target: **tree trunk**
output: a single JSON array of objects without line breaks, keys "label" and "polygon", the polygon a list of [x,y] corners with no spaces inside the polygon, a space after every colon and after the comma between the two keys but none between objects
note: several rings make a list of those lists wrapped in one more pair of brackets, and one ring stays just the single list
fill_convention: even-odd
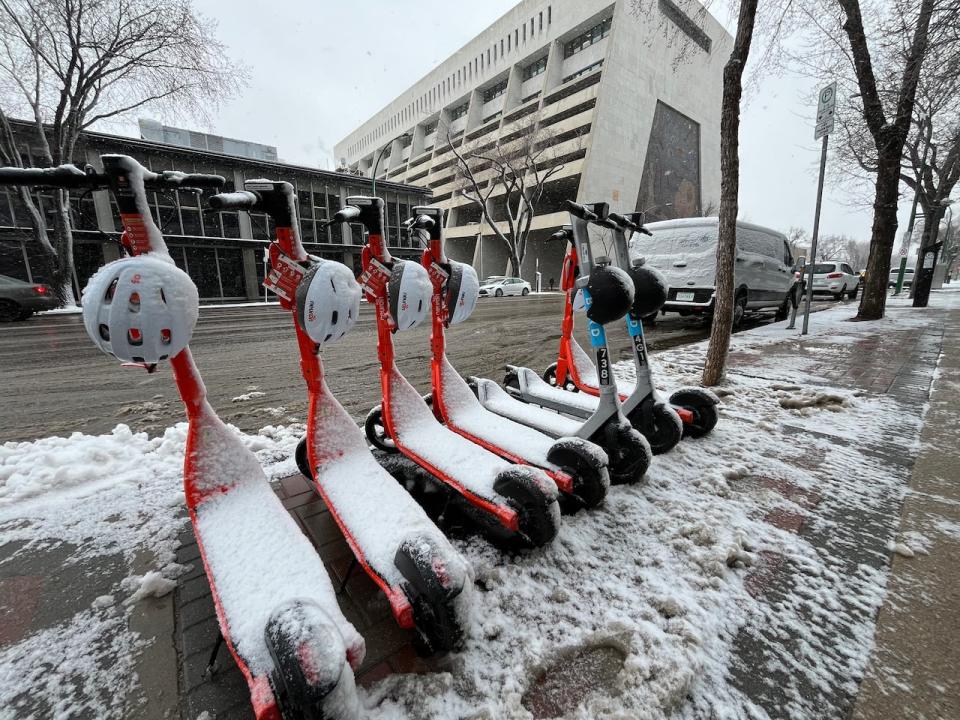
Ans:
[{"label": "tree trunk", "polygon": [[734,301],[734,275],[736,248],[736,223],[738,212],[739,174],[739,148],[740,104],[742,92],[742,76],[749,54],[758,0],[741,0],[734,46],[723,73],[723,90],[721,124],[721,193],[719,217],[719,238],[716,256],[716,291],[712,325],[702,379],[704,386],[714,386],[723,379],[733,325]]},{"label": "tree trunk", "polygon": [[875,188],[874,216],[868,261],[862,295],[856,320],[875,320],[883,317],[886,303],[891,260],[898,225],[897,212],[899,197],[900,167],[900,153],[893,154],[888,152],[879,160]]},{"label": "tree trunk", "polygon": [[74,256],[73,249],[73,237],[69,214],[69,197],[67,191],[54,191],[54,198],[55,211],[54,218],[54,235],[56,243],[57,257],[54,276],[54,287],[63,305],[76,306],[76,300],[73,285]]}]

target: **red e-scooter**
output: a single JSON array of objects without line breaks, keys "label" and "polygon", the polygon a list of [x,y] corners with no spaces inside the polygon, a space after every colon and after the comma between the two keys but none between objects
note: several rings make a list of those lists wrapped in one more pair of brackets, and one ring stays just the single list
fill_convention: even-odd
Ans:
[{"label": "red e-scooter", "polygon": [[374,459],[359,428],[328,388],[319,354],[320,347],[345,335],[357,319],[361,291],[351,271],[341,263],[309,257],[301,242],[293,186],[285,181],[247,180],[244,191],[214,195],[209,200],[210,207],[268,213],[275,227],[275,238],[268,249],[271,269],[263,283],[279,297],[281,307],[293,313],[301,367],[309,397],[306,436],[297,448],[298,464],[313,481],[354,553],[355,560],[383,592],[400,627],[416,630],[424,650],[431,652],[454,650],[462,640],[462,626],[472,585],[470,567],[407,492]]},{"label": "red e-scooter", "polygon": [[458,434],[508,460],[540,467],[552,478],[563,495],[574,501],[574,506],[594,507],[604,500],[610,483],[606,453],[594,443],[572,436],[555,439],[535,429],[496,415],[483,407],[470,387],[451,364],[445,353],[445,329],[449,324],[466,320],[477,300],[479,284],[473,267],[447,259],[443,249],[443,210],[435,207],[413,207],[414,216],[408,223],[409,230],[425,245],[422,263],[429,273],[433,287],[431,306],[432,330],[431,336],[432,406],[437,417]]},{"label": "red e-scooter", "polygon": [[346,205],[332,219],[337,222],[360,223],[368,233],[362,253],[363,272],[360,279],[367,300],[374,305],[377,323],[382,401],[381,412],[385,430],[399,451],[429,473],[453,493],[449,497],[465,501],[460,504],[484,529],[491,540],[516,546],[538,547],[550,542],[558,531],[560,519],[556,485],[542,470],[524,465],[514,465],[443,426],[419,393],[401,374],[394,361],[393,332],[413,326],[427,315],[432,297],[432,286],[426,271],[419,263],[394,259],[387,249],[383,233],[383,200],[372,197],[349,197]]},{"label": "red e-scooter", "polygon": [[365,651],[363,639],[340,611],[332,584],[319,557],[271,489],[255,456],[219,418],[207,400],[205,388],[187,345],[197,318],[198,294],[190,278],[175,266],[150,212],[146,192],[222,186],[223,177],[166,172],[155,174],[125,155],[103,155],[103,174],[66,165],[50,169],[0,168],[0,184],[111,191],[117,203],[124,229],[123,245],[131,255],[103,266],[91,279],[84,294],[84,323],[90,337],[103,351],[153,372],[160,361],[169,359],[189,421],[184,462],[184,486],[187,506],[211,590],[223,639],[247,681],[257,720],[355,718],[359,712],[352,669],[359,666]]}]

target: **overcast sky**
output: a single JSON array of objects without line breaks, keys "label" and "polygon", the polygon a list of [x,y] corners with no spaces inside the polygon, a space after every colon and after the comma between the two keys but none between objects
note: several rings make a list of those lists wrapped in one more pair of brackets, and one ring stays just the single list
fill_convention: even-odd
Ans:
[{"label": "overcast sky", "polygon": [[[332,168],[332,148],[335,143],[516,4],[516,0],[486,0],[482,3],[452,3],[448,0],[367,0],[363,3],[300,0],[265,4],[248,0],[194,0],[200,12],[219,21],[219,35],[233,57],[241,60],[250,68],[250,84],[243,94],[216,112],[211,130],[218,134],[275,145],[284,161]],[[741,133],[741,218],[784,231],[793,225],[812,228],[820,145],[812,140],[815,109],[806,103],[807,81],[796,77],[765,78],[743,111]],[[840,190],[827,186],[820,232],[846,234],[858,239],[869,239],[872,214],[868,208],[852,208]]]}]

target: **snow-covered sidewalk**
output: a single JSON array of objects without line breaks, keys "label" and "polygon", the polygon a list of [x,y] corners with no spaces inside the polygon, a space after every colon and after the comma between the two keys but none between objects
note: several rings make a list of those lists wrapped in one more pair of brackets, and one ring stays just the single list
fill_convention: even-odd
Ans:
[{"label": "snow-covered sidewalk", "polygon": [[[656,458],[642,486],[612,488],[604,507],[564,518],[559,536],[551,547],[509,558],[478,539],[457,542],[474,567],[478,584],[468,645],[440,672],[392,675],[366,689],[364,699],[370,718],[530,717],[615,718],[688,718],[843,717],[849,709],[871,652],[876,613],[884,599],[890,555],[922,550],[923,538],[898,536],[899,516],[946,321],[960,323],[960,293],[933,293],[929,310],[916,311],[895,300],[885,321],[848,324],[852,304],[816,314],[804,340],[779,324],[735,336],[719,423],[713,435]],[[0,646],[0,718],[80,714],[116,719],[136,714],[139,682],[134,661],[146,641],[125,624],[139,597],[166,592],[186,569],[175,562],[176,538],[183,527],[181,471],[184,429],[180,424],[156,439],[132,433],[122,425],[104,437],[76,435],[0,446],[0,528],[5,556],[0,557],[0,591],[8,581],[3,566],[20,556],[59,548],[69,565],[121,559],[127,571],[57,625],[39,628],[23,617]],[[246,439],[272,478],[294,474],[292,453],[303,427],[268,427]],[[699,343],[653,357],[662,390],[696,383],[706,347]],[[133,572],[144,555],[154,558],[152,572]],[[633,366],[621,362],[617,371],[628,380]]]}]

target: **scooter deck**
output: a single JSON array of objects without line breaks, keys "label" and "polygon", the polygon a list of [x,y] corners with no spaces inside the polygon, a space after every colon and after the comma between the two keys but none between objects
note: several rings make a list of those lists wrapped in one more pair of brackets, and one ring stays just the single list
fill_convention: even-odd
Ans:
[{"label": "scooter deck", "polygon": [[355,553],[382,581],[381,585],[396,611],[409,603],[400,587],[403,577],[395,563],[396,552],[407,539],[429,538],[440,551],[451,585],[463,588],[462,595],[467,598],[471,585],[469,567],[443,534],[401,485],[378,463],[370,452],[363,432],[323,382],[321,391],[312,400],[311,415],[314,419],[312,441],[315,452],[315,483]]},{"label": "scooter deck", "polygon": [[583,424],[581,419],[572,418],[544,408],[524,402],[511,396],[492,380],[481,378],[471,378],[471,381],[476,383],[479,401],[484,408],[497,415],[527,426],[556,438],[568,436],[575,437]]},{"label": "scooter deck", "polygon": [[[554,444],[553,438],[533,428],[500,416],[484,408],[466,383],[445,356],[440,368],[442,375],[440,388],[448,426],[496,447],[518,460],[525,462],[555,473],[560,473],[561,469],[546,458]],[[572,481],[564,473],[568,487],[560,488],[566,492],[572,491]]]},{"label": "scooter deck", "polygon": [[191,420],[186,446],[193,459],[185,476],[186,498],[203,563],[210,582],[224,639],[251,687],[251,695],[258,717],[265,704],[272,705],[273,697],[266,677],[274,667],[264,633],[271,612],[285,603],[306,600],[318,604],[341,634],[347,651],[347,660],[355,670],[361,663],[366,649],[363,638],[341,612],[328,574],[314,548],[290,517],[273,491],[254,456],[205,403]]},{"label": "scooter deck", "polygon": [[[510,516],[516,515],[506,499],[494,490],[494,483],[501,472],[510,468],[512,464],[458,434],[440,423],[422,397],[394,365],[389,380],[390,404],[384,403],[384,413],[388,412],[391,427],[398,450],[432,472],[437,471],[451,481],[457,488],[487,503],[509,511]],[[541,472],[544,486],[553,486],[553,481]]]}]

